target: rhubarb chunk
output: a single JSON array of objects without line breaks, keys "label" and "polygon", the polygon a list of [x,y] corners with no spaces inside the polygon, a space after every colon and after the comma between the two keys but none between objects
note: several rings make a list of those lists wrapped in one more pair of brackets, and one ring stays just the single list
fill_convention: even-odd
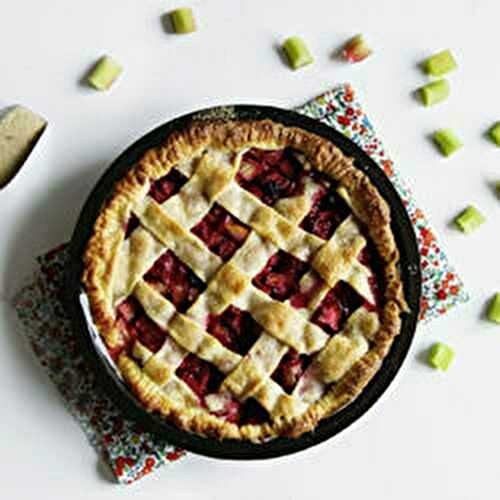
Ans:
[{"label": "rhubarb chunk", "polygon": [[191,33],[196,31],[196,22],[191,8],[186,7],[182,8],[179,8],[171,12],[170,15],[171,20],[175,33],[182,34],[186,34]]},{"label": "rhubarb chunk", "polygon": [[310,64],[314,62],[313,58],[307,47],[301,38],[297,36],[293,36],[284,41],[283,50],[286,55],[290,65],[292,69],[296,70],[302,67]]},{"label": "rhubarb chunk", "polygon": [[487,313],[487,318],[491,321],[496,323],[500,323],[500,293],[496,293],[494,297],[492,299],[489,306]]},{"label": "rhubarb chunk", "polygon": [[97,63],[87,78],[89,84],[96,89],[102,91],[109,89],[121,73],[123,70],[122,66],[109,56],[103,56]]},{"label": "rhubarb chunk", "polygon": [[457,68],[457,64],[450,50],[444,50],[430,57],[423,62],[422,66],[424,71],[429,75],[439,77]]},{"label": "rhubarb chunk", "polygon": [[439,342],[432,346],[428,359],[429,364],[434,368],[443,371],[447,371],[453,360],[455,356],[454,351],[450,347],[443,343]]},{"label": "rhubarb chunk", "polygon": [[426,107],[434,105],[443,101],[447,99],[449,95],[449,82],[445,79],[435,81],[431,82],[418,89],[418,92],[423,103]]},{"label": "rhubarb chunk", "polygon": [[449,129],[441,129],[434,133],[433,138],[434,141],[444,156],[450,156],[461,148],[463,144],[459,138],[453,130]]},{"label": "rhubarb chunk", "polygon": [[344,46],[342,50],[342,58],[346,61],[350,63],[357,63],[365,60],[368,56],[372,54],[372,51],[365,42],[363,36],[359,34],[349,40]]},{"label": "rhubarb chunk", "polygon": [[494,125],[493,125],[489,131],[489,136],[494,143],[498,146],[500,147],[500,122],[498,122]]},{"label": "rhubarb chunk", "polygon": [[463,211],[455,218],[455,223],[460,230],[466,234],[468,234],[472,232],[481,226],[486,220],[482,214],[473,206],[469,206]]}]

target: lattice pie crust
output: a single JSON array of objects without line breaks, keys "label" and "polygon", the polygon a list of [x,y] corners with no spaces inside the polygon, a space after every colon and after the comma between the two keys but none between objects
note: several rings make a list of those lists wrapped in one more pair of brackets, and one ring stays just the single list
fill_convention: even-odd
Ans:
[{"label": "lattice pie crust", "polygon": [[[195,122],[184,131],[171,134],[162,145],[147,152],[139,163],[116,185],[113,194],[100,213],[86,251],[83,281],[90,299],[94,321],[126,381],[147,409],[158,412],[185,430],[219,438],[234,438],[261,442],[280,435],[296,437],[356,398],[376,372],[400,329],[400,314],[406,308],[397,266],[399,257],[390,226],[390,210],[368,178],[332,143],[298,128],[289,128],[270,121]],[[321,237],[308,230],[305,221],[317,202],[319,186],[325,183],[347,210],[331,235]],[[268,166],[274,156],[293,155],[286,165],[301,165],[300,181],[286,178],[288,170],[275,182],[265,178],[260,188],[252,187],[247,175],[260,160],[252,160],[252,150]],[[335,305],[333,310],[348,314],[334,332],[315,319],[330,290],[349,289],[358,302],[353,310]],[[302,274],[279,290],[260,283],[273,283],[263,270],[267,264],[279,286],[280,258],[292,263]],[[238,348],[215,333],[218,318],[230,316],[239,326]],[[231,231],[233,239],[211,241],[203,219]],[[360,258],[367,244],[372,246],[379,263],[376,272]],[[183,179],[173,194],[165,191],[166,179]],[[309,289],[300,300],[286,295],[288,290]],[[176,291],[176,279],[189,283]],[[308,217],[314,226],[322,215]],[[282,197],[281,187],[294,185]],[[374,281],[378,283],[380,297],[375,297]],[[168,276],[166,285],[160,276]]]}]

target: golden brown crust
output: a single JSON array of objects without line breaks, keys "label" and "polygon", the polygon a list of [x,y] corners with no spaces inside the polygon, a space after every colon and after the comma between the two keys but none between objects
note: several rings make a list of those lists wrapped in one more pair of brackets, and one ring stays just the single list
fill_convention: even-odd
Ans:
[{"label": "golden brown crust", "polygon": [[[334,413],[357,397],[379,368],[400,328],[400,313],[406,309],[398,267],[399,255],[390,226],[391,221],[389,208],[369,179],[338,148],[328,141],[301,129],[289,127],[267,121],[196,122],[182,132],[172,133],[161,146],[152,149],[145,154],[137,166],[116,184],[113,195],[103,208],[95,224],[93,235],[89,241],[84,258],[85,271],[82,278],[91,304],[95,324],[110,349],[118,349],[123,343],[122,335],[115,325],[115,313],[113,308],[112,271],[118,257],[118,251],[124,240],[125,229],[133,204],[146,195],[150,181],[165,176],[173,166],[197,155],[208,147],[232,154],[248,147],[280,148],[291,147],[305,155],[312,167],[338,181],[348,192],[353,213],[368,233],[384,263],[385,300],[380,319],[380,327],[370,340],[370,348],[323,396],[298,417],[275,419],[271,424],[238,426],[215,416],[169,403],[157,386],[131,357],[123,353],[119,357],[118,366],[124,377],[147,409],[159,412],[185,430],[219,438],[246,439],[259,442],[281,435],[297,436],[314,428],[321,419]],[[207,195],[210,199],[221,186],[218,182]],[[283,400],[280,404],[284,407],[290,402]]]}]

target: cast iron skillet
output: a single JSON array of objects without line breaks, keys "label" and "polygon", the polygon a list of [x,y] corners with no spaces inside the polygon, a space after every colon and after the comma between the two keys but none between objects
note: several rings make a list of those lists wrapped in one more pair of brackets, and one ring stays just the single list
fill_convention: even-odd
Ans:
[{"label": "cast iron skillet", "polygon": [[[282,456],[305,449],[336,435],[363,415],[387,389],[405,359],[414,335],[417,322],[421,289],[420,260],[413,228],[401,200],[391,183],[381,169],[356,145],[340,133],[325,125],[295,112],[267,106],[238,105],[211,108],[186,115],[168,122],[144,136],[131,146],[112,164],[99,181],[85,203],[75,228],[70,245],[70,257],[67,267],[66,282],[69,314],[87,360],[95,371],[99,381],[110,396],[129,418],[134,419],[149,431],[159,434],[175,445],[196,453],[212,457],[231,459],[260,459]],[[356,400],[330,417],[321,421],[315,430],[294,439],[279,438],[260,444],[230,440],[219,441],[203,437],[181,430],[158,415],[146,411],[120,378],[89,318],[88,309],[80,300],[86,297],[80,281],[84,248],[91,234],[94,222],[103,203],[111,193],[114,183],[124,175],[150,147],[159,145],[171,132],[182,129],[193,119],[207,119],[211,118],[249,119],[254,120],[269,119],[288,126],[297,126],[330,140],[347,155],[355,159],[355,165],[365,172],[389,204],[392,212],[392,227],[401,256],[401,274],[410,311],[402,316],[402,328],[380,370]]]}]

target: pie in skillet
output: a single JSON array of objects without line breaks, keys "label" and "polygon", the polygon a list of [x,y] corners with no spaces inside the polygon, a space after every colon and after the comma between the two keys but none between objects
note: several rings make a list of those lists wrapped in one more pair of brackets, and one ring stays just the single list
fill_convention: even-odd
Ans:
[{"label": "pie in skillet", "polygon": [[278,436],[297,437],[355,399],[378,370],[400,328],[400,314],[406,309],[398,267],[399,255],[390,225],[390,209],[370,180],[331,142],[298,128],[287,127],[271,121],[210,121],[194,122],[183,131],[172,133],[162,145],[148,151],[115,187],[113,193],[99,214],[85,252],[83,280],[96,326],[125,381],[146,409],[159,413],[180,428],[206,436],[262,442]]}]

